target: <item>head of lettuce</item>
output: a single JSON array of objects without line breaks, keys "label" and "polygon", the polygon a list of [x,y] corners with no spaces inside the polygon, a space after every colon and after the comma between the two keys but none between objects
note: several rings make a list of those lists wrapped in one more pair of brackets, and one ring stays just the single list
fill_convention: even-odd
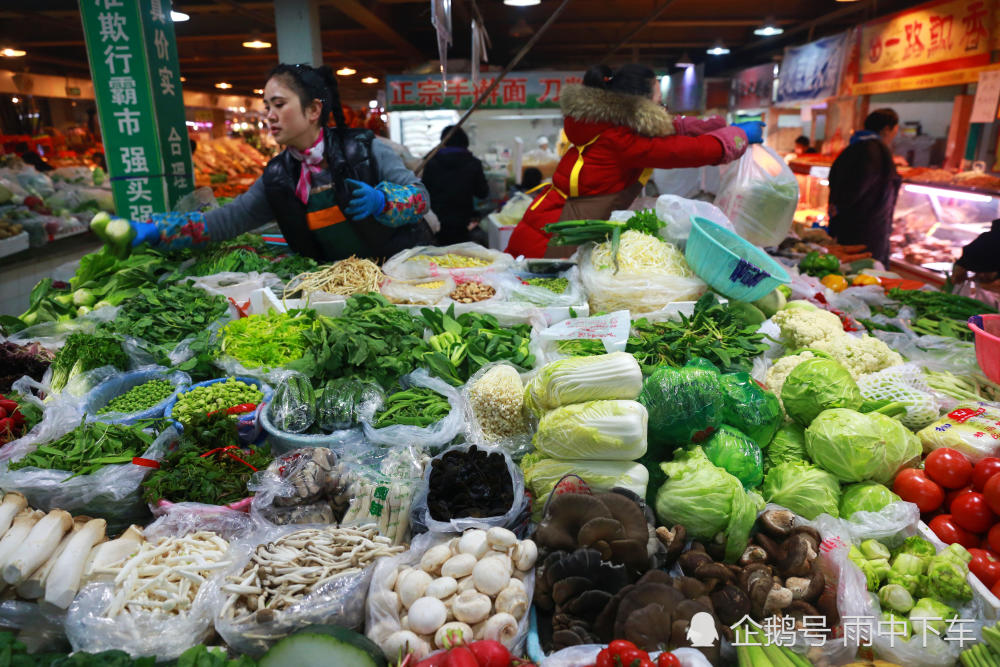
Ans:
[{"label": "head of lettuce", "polygon": [[658,490],[655,503],[657,517],[665,525],[683,524],[687,529],[688,535],[697,540],[711,542],[721,537],[725,542],[725,560],[735,562],[744,552],[759,509],[763,507],[763,500],[757,493],[745,491],[740,480],[711,462],[699,446],[686,451],[678,451],[675,460],[660,465],[668,480]]},{"label": "head of lettuce", "polygon": [[919,439],[897,420],[877,412],[864,414],[847,408],[826,409],[815,418],[805,432],[806,450],[812,460],[843,482],[856,482],[872,480],[884,485],[891,484],[896,473],[902,468],[919,460],[922,448]]}]

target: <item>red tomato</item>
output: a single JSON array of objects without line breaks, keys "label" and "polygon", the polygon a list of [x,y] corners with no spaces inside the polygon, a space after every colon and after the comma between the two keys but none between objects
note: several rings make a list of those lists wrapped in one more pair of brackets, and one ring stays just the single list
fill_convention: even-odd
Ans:
[{"label": "red tomato", "polygon": [[673,653],[667,652],[663,652],[657,657],[656,667],[681,667],[681,663],[677,657]]},{"label": "red tomato", "polygon": [[992,588],[1000,578],[1000,561],[990,552],[986,550],[973,548],[968,550],[972,557],[969,566],[970,571],[984,583],[987,587]]},{"label": "red tomato", "polygon": [[498,641],[490,640],[480,640],[469,644],[468,647],[478,660],[480,667],[509,667],[511,660],[511,655],[507,648]]},{"label": "red tomato", "polygon": [[970,484],[960,489],[954,489],[947,492],[942,507],[946,512],[950,511],[951,503],[960,495],[967,492],[976,491],[975,487],[971,484]]},{"label": "red tomato", "polygon": [[1000,554],[1000,524],[995,524],[990,530],[987,536],[987,544],[994,553]]},{"label": "red tomato", "polygon": [[984,489],[987,482],[991,477],[1000,472],[1000,458],[994,457],[987,457],[976,463],[973,473],[973,483],[977,490],[981,491]]},{"label": "red tomato", "polygon": [[959,451],[949,448],[940,448],[932,451],[925,459],[924,468],[930,478],[942,486],[949,489],[957,489],[965,486],[970,483],[973,473],[973,467],[966,456]]},{"label": "red tomato", "polygon": [[929,522],[929,526],[932,531],[940,539],[947,544],[958,543],[967,548],[975,548],[980,546],[980,540],[976,535],[958,526],[953,520],[953,516],[949,514],[943,514],[934,518]]},{"label": "red tomato", "polygon": [[1000,582],[998,582],[991,588],[991,592],[995,597],[1000,598]]},{"label": "red tomato", "polygon": [[991,510],[983,493],[970,492],[958,495],[951,505],[950,509],[953,520],[960,527],[974,533],[984,533],[990,529],[996,521],[996,516]]},{"label": "red tomato", "polygon": [[940,485],[928,478],[923,470],[912,468],[902,470],[896,477],[893,486],[893,490],[902,500],[916,504],[921,512],[931,512],[937,510],[942,504],[944,500],[944,491]]},{"label": "red tomato", "polygon": [[983,493],[987,504],[995,513],[1000,513],[1000,474],[996,474],[987,481],[983,489]]}]

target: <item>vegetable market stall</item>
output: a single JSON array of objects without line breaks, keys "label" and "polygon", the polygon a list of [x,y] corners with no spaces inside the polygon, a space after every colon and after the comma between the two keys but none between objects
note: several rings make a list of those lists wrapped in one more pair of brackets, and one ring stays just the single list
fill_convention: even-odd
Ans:
[{"label": "vegetable market stall", "polygon": [[[1000,530],[1000,386],[980,371],[965,320],[990,306],[943,292],[910,290],[833,254],[773,266],[749,245],[731,244],[714,264],[735,257],[782,285],[747,303],[693,258],[685,230],[648,212],[619,222],[562,225],[566,243],[583,244],[577,261],[516,263],[504,254],[466,245],[408,251],[380,266],[354,258],[328,266],[282,255],[251,234],[194,253],[138,248],[123,256],[107,248],[84,258],[66,289],[46,280],[35,288],[28,312],[4,319],[3,353],[15,371],[3,377],[0,426],[0,572],[10,589],[0,609],[5,650],[26,664],[61,664],[70,658],[27,656],[39,618],[45,619],[47,650],[66,641],[75,662],[138,664],[153,657],[185,664],[516,665],[520,657],[546,665],[630,664],[767,666],[836,665],[872,657],[907,665],[994,665],[999,654]],[[869,643],[851,629],[868,618]]]}]

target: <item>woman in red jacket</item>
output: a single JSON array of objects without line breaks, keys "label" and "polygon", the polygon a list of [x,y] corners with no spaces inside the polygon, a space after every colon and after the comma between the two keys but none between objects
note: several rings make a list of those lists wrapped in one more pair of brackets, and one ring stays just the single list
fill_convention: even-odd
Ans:
[{"label": "woman in red jacket", "polygon": [[561,220],[607,219],[612,210],[628,208],[640,191],[653,169],[696,167],[729,162],[741,156],[750,141],[760,142],[762,124],[748,123],[727,127],[723,119],[672,118],[659,103],[660,96],[655,73],[644,65],[627,64],[615,72],[604,66],[591,67],[581,85],[566,86],[561,97],[565,133],[572,145],[560,161],[551,184],[539,193],[512,234],[506,252],[516,256],[545,257],[551,235],[542,230],[544,226]]}]

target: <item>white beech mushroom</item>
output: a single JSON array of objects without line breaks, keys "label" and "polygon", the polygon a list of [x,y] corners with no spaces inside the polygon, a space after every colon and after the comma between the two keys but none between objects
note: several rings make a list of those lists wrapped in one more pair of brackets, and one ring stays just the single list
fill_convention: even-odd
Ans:
[{"label": "white beech mushroom", "polygon": [[466,590],[457,596],[452,603],[452,610],[454,615],[457,620],[471,625],[484,620],[488,617],[492,608],[492,600],[487,596],[474,590]]},{"label": "white beech mushroom", "polygon": [[471,574],[477,562],[476,558],[469,554],[460,554],[453,556],[444,563],[441,568],[441,576],[449,576],[458,579]]},{"label": "white beech mushroom", "polygon": [[476,589],[483,593],[492,597],[496,595],[506,587],[510,579],[511,569],[505,561],[491,556],[478,561],[474,566],[472,574]]},{"label": "white beech mushroom", "polygon": [[408,612],[409,626],[412,631],[422,635],[435,633],[447,621],[447,609],[441,600],[431,597],[422,597],[414,602],[410,607]]},{"label": "white beech mushroom", "polygon": [[467,623],[456,621],[446,623],[439,628],[435,634],[434,639],[434,647],[442,649],[450,649],[455,646],[467,644],[474,640],[474,633],[472,629]]},{"label": "white beech mushroom", "polygon": [[515,534],[511,531],[505,528],[499,527],[492,527],[487,532],[487,540],[491,548],[496,551],[505,552],[516,544],[518,540]]},{"label": "white beech mushroom", "polygon": [[483,638],[489,640],[494,640],[504,644],[507,648],[511,648],[518,632],[518,622],[511,614],[505,613],[498,613],[488,619],[485,624],[483,631]]},{"label": "white beech mushroom", "polygon": [[472,555],[478,559],[483,557],[490,549],[486,531],[479,529],[470,529],[464,533],[460,539],[458,546],[459,553],[464,553]]},{"label": "white beech mushroom", "polygon": [[58,547],[63,537],[73,526],[73,519],[69,512],[57,509],[51,511],[36,523],[35,523],[27,537],[10,561],[3,569],[3,578],[8,584],[16,585],[22,582],[41,566]]}]

